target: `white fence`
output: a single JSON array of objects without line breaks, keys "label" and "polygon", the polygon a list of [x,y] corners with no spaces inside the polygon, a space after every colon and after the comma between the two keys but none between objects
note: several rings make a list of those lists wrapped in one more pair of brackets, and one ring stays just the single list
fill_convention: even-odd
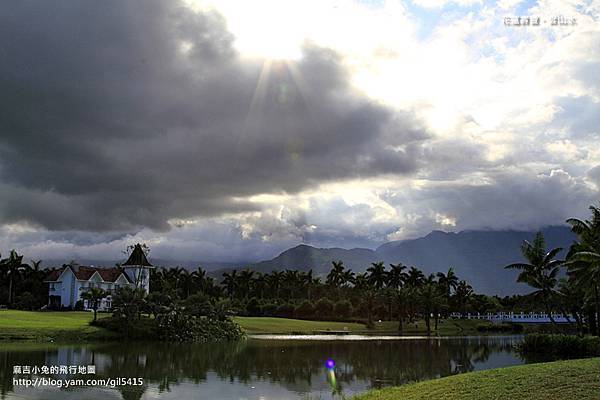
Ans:
[{"label": "white fence", "polygon": [[[450,315],[452,318],[465,319],[486,320],[499,323],[504,322],[527,323],[551,323],[548,313],[506,313],[502,312],[500,313],[487,313],[483,314],[475,313],[476,314],[468,313],[464,315],[457,313],[453,313]],[[552,317],[556,323],[570,323],[574,322],[574,318],[570,315],[559,313],[553,313]]]}]

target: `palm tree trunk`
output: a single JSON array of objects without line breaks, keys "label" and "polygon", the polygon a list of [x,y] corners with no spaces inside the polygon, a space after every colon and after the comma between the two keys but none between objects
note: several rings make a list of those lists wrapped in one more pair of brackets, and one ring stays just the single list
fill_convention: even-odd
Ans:
[{"label": "palm tree trunk", "polygon": [[13,277],[11,272],[9,282],[8,304],[11,305],[12,303],[12,295]]},{"label": "palm tree trunk", "polygon": [[600,326],[599,322],[600,312],[600,298],[599,294],[598,285],[596,284],[594,285],[595,295],[595,312],[596,332],[596,336],[600,336]]},{"label": "palm tree trunk", "polygon": [[552,315],[551,310],[549,306],[548,300],[546,296],[544,296],[544,304],[546,312],[556,332],[560,333],[561,330],[559,329],[558,325],[554,319]]}]

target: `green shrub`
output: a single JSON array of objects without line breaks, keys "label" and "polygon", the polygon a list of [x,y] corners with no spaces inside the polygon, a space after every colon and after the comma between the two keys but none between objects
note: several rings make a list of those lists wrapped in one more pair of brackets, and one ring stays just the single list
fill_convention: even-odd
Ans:
[{"label": "green shrub", "polygon": [[294,305],[290,303],[286,303],[277,307],[276,314],[277,316],[282,317],[289,318],[293,318],[295,309]]},{"label": "green shrub", "polygon": [[20,310],[35,310],[40,307],[39,303],[30,291],[26,291],[15,297],[15,300],[13,304],[13,307]]},{"label": "green shrub", "polygon": [[254,297],[250,299],[246,305],[246,314],[249,316],[261,316],[262,312],[260,304],[257,298]]},{"label": "green shrub", "polygon": [[314,316],[315,310],[313,303],[307,300],[304,300],[300,305],[296,307],[295,312],[296,317],[305,318]]},{"label": "green shrub", "polygon": [[74,310],[77,311],[83,311],[84,309],[84,305],[83,300],[79,300],[75,303]]},{"label": "green shrub", "polygon": [[316,302],[315,307],[315,313],[321,317],[334,315],[333,314],[334,306],[334,303],[330,300],[326,298],[321,298]]},{"label": "green shrub", "polygon": [[142,318],[138,320],[128,320],[123,318],[112,316],[114,317],[103,318],[90,323],[92,325],[102,327],[108,330],[119,333],[123,339],[130,340],[158,340],[158,333],[156,327],[156,319]]},{"label": "green shrub", "polygon": [[529,359],[534,360],[567,359],[574,358],[600,356],[600,337],[589,336],[581,337],[570,335],[563,335],[532,334],[526,336],[523,341],[517,347],[519,353]]},{"label": "green shrub", "polygon": [[220,319],[212,317],[190,315],[181,309],[174,309],[167,313],[160,314],[155,318],[145,318],[130,320],[114,316],[97,320],[93,325],[102,327],[120,334],[123,339],[130,340],[156,340],[172,342],[184,342],[191,341],[196,342],[229,341],[237,340],[244,337],[244,332],[238,324],[229,318]]},{"label": "green shrub", "polygon": [[[181,306],[185,307],[185,313],[196,316],[204,316],[209,315],[213,313],[214,309],[209,297],[203,294],[195,294],[188,297],[188,298],[181,302]],[[169,304],[163,308],[167,309],[172,305],[173,304]],[[161,312],[157,312],[155,315],[161,314]]]},{"label": "green shrub", "polygon": [[199,342],[222,341],[232,341],[241,339],[244,335],[243,331],[237,323],[228,318],[221,320],[205,317],[189,316],[191,315],[174,310],[173,312],[160,315],[156,320],[156,331],[159,340],[166,341],[176,341],[183,342],[188,341]]},{"label": "green shrub", "polygon": [[341,318],[346,318],[352,315],[352,304],[347,300],[343,300],[336,303],[335,304],[334,309],[334,313],[336,317]]},{"label": "green shrub", "polygon": [[266,316],[271,317],[276,316],[278,307],[277,304],[272,303],[268,303],[261,306],[261,311],[263,316]]}]

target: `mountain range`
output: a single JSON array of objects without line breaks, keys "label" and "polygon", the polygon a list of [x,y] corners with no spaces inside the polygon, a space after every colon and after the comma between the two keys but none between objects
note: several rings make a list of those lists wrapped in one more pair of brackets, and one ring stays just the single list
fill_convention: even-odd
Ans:
[{"label": "mountain range", "polygon": [[[505,265],[524,260],[519,250],[523,241],[532,239],[536,232],[510,230],[500,231],[470,230],[472,231],[450,232],[434,231],[423,237],[413,239],[387,242],[375,249],[361,248],[344,249],[340,248],[319,248],[303,244],[286,250],[272,259],[259,262],[249,262],[227,263],[171,260],[151,258],[152,263],[157,266],[178,266],[192,270],[200,266],[208,271],[208,274],[220,280],[223,272],[247,268],[262,272],[270,272],[274,270],[294,269],[305,271],[312,269],[315,274],[324,278],[331,269],[331,262],[341,260],[345,266],[357,273],[364,272],[373,262],[398,263],[417,267],[427,274],[446,270],[453,266],[459,278],[467,280],[478,293],[505,295],[528,292],[527,285],[516,283],[517,272],[503,269]],[[561,247],[565,249],[558,257],[565,256],[566,251],[576,238],[568,226],[551,226],[542,229],[548,248]],[[114,266],[116,261],[78,259],[80,265],[91,265]],[[43,266],[59,266],[71,260],[44,260]]]},{"label": "mountain range", "polygon": [[[459,278],[467,280],[478,293],[508,295],[518,293],[526,293],[528,289],[526,285],[516,283],[517,272],[503,269],[505,265],[524,260],[519,249],[523,241],[532,239],[536,232],[524,231],[474,231],[449,232],[434,231],[423,237],[415,239],[387,242],[374,250],[363,248],[346,249],[338,248],[317,248],[303,244],[287,250],[272,259],[249,265],[251,269],[263,272],[285,269],[294,269],[306,271],[312,268],[315,274],[323,276],[330,270],[332,261],[340,260],[355,272],[363,272],[374,262],[383,261],[387,264],[400,262],[405,265],[418,267],[427,274],[446,270],[453,266]],[[561,247],[565,249],[559,256],[564,256],[569,247],[576,238],[567,226],[552,226],[542,229],[548,248]]]}]

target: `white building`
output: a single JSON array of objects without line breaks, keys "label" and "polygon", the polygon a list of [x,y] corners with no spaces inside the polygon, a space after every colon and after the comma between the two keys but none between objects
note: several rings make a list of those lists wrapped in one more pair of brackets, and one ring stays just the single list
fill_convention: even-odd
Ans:
[{"label": "white building", "polygon": [[[99,310],[109,310],[112,306],[111,293],[123,287],[140,288],[149,293],[150,277],[150,271],[153,267],[148,261],[141,246],[137,244],[126,262],[120,267],[107,268],[88,266],[69,265],[51,272],[45,281],[49,286],[49,300],[48,307],[54,309],[70,307],[74,308],[76,304],[81,298],[82,293],[96,286],[106,291],[110,294],[100,302]],[[89,309],[88,305],[84,303],[84,309]]]}]

